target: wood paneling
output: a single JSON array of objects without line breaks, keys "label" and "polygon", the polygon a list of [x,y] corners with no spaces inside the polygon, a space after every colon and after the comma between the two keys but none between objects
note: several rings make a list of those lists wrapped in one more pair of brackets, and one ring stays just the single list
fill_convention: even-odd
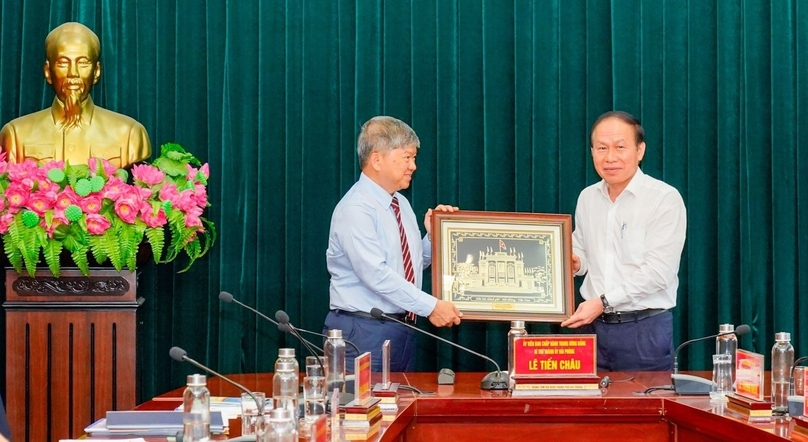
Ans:
[{"label": "wood paneling", "polygon": [[6,362],[7,412],[15,441],[57,441],[62,438],[74,438],[80,436],[87,425],[104,416],[107,410],[130,409],[136,405],[136,320],[135,279],[133,273],[119,273],[112,270],[98,270],[89,278],[68,274],[59,280],[21,277],[10,271],[6,277],[6,301],[3,305],[6,312]]}]

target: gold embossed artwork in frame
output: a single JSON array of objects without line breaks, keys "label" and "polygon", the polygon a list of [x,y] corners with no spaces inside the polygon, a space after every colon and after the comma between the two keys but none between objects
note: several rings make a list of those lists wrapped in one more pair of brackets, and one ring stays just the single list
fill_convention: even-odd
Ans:
[{"label": "gold embossed artwork in frame", "polygon": [[463,319],[505,321],[518,320],[559,323],[571,316],[574,311],[574,290],[571,264],[572,246],[572,224],[571,215],[499,212],[460,211],[452,213],[433,212],[432,237],[433,295],[456,305],[464,314]]}]

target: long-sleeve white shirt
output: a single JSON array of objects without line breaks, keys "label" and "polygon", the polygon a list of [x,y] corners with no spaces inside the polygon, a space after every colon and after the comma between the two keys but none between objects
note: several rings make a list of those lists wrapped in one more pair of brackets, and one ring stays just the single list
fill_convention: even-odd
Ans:
[{"label": "long-sleeve white shirt", "polygon": [[639,169],[620,195],[612,202],[605,182],[601,181],[584,189],[579,196],[576,209],[573,237],[573,252],[581,258],[581,267],[575,276],[586,275],[580,291],[585,300],[596,299],[603,294],[616,311],[633,311],[647,309],[669,309],[676,306],[679,266],[686,235],[686,210],[681,196],[675,188],[661,181],[646,175]]}]

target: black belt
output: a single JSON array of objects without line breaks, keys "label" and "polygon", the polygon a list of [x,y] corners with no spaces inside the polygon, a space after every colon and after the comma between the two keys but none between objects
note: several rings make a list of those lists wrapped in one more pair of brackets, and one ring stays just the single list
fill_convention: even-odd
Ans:
[{"label": "black belt", "polygon": [[648,309],[644,310],[609,313],[603,313],[599,318],[603,323],[616,324],[633,322],[637,322],[657,315],[666,312],[666,309]]},{"label": "black belt", "polygon": [[[377,320],[370,314],[365,312],[357,311],[349,311],[338,309],[332,310],[336,315],[344,315]],[[409,323],[410,322],[407,318],[407,315],[404,313],[385,313],[386,316],[396,319],[400,321]],[[384,321],[383,317],[380,321]]]}]

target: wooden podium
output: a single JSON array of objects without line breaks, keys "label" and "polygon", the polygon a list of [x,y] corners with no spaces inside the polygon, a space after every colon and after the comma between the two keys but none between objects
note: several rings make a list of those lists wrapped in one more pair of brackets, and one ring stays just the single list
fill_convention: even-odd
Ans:
[{"label": "wooden podium", "polygon": [[75,438],[80,436],[87,425],[104,416],[107,410],[131,410],[136,404],[136,316],[139,303],[136,298],[136,278],[133,272],[118,272],[113,269],[93,268],[90,277],[85,277],[76,269],[63,269],[61,278],[54,278],[48,271],[38,272],[35,278],[18,274],[13,270],[6,270],[6,299],[3,305],[6,315],[6,409],[15,441],[57,441],[61,438]]}]

